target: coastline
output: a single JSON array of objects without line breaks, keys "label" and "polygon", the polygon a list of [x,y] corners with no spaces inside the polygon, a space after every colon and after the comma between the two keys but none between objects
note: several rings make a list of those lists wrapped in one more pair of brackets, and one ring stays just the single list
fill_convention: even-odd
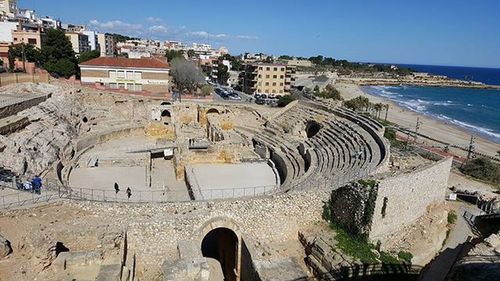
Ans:
[{"label": "coastline", "polygon": [[[372,103],[382,103],[389,104],[388,121],[395,123],[403,127],[410,128],[415,128],[417,117],[422,123],[419,132],[435,139],[465,147],[469,146],[470,136],[473,135],[476,137],[475,141],[476,151],[491,156],[495,157],[500,148],[500,144],[465,129],[454,124],[435,118],[401,107],[396,103],[383,97],[368,94],[362,90],[360,85],[354,84],[339,83],[335,85],[344,99],[351,99],[360,96],[367,97]],[[384,116],[385,112],[381,114]]]},{"label": "coastline", "polygon": [[363,78],[341,78],[336,81],[340,84],[354,84],[360,86],[399,86],[403,85],[408,86],[431,87],[446,87],[457,88],[480,89],[485,89],[500,90],[500,85],[491,85],[485,84],[478,82],[470,82],[459,80],[428,80],[424,81],[420,80],[391,79]]}]

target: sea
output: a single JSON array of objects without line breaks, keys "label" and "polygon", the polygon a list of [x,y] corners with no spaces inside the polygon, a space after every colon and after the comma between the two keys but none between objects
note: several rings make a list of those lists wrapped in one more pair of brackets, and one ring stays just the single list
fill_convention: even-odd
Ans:
[{"label": "sea", "polygon": [[[500,90],[494,89],[472,89],[445,87],[396,86],[370,86],[362,88],[366,93],[386,98],[405,108],[460,127],[476,135],[479,135],[498,143],[500,148]],[[411,65],[404,65],[415,70],[440,75],[445,75],[451,78],[464,79],[465,75],[468,77],[474,77],[473,81],[477,81],[492,85],[500,85],[500,69],[484,68],[457,67],[437,66]]]}]

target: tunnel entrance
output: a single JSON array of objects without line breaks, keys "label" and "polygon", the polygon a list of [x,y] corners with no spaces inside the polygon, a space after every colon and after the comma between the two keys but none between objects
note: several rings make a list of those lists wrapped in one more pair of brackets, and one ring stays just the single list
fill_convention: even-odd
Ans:
[{"label": "tunnel entrance", "polygon": [[321,128],[321,125],[317,122],[313,120],[309,121],[308,121],[306,125],[306,133],[308,138],[311,138],[319,132]]},{"label": "tunnel entrance", "polygon": [[211,230],[203,239],[201,247],[203,256],[216,259],[220,263],[224,276],[225,281],[237,281],[236,271],[237,273],[238,245],[238,236],[230,229],[221,227]]}]

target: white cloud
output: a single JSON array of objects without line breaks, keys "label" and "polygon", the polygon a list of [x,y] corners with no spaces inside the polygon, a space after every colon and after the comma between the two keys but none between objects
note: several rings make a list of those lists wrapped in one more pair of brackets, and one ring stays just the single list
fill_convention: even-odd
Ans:
[{"label": "white cloud", "polygon": [[142,29],[143,25],[142,24],[138,24],[128,23],[118,20],[114,20],[105,22],[101,22],[97,20],[91,20],[90,23],[93,27],[110,32],[129,31],[138,31]]},{"label": "white cloud", "polygon": [[193,32],[189,32],[188,34],[189,36],[198,37],[205,37],[205,38],[209,36],[210,34],[208,32],[204,31],[195,31]]},{"label": "white cloud", "polygon": [[164,34],[168,32],[169,30],[166,26],[162,25],[153,25],[155,26],[151,26],[147,29],[151,32],[154,33]]},{"label": "white cloud", "polygon": [[245,40],[258,40],[258,37],[257,36],[247,35],[236,35],[235,38]]},{"label": "white cloud", "polygon": [[191,37],[204,38],[210,38],[222,40],[222,41],[227,40],[257,40],[258,38],[257,36],[247,35],[233,35],[222,33],[216,34],[212,34],[206,31],[196,31],[192,32],[188,32],[187,35]]},{"label": "white cloud", "polygon": [[152,17],[148,17],[146,20],[151,23],[161,23],[164,21],[160,18]]}]

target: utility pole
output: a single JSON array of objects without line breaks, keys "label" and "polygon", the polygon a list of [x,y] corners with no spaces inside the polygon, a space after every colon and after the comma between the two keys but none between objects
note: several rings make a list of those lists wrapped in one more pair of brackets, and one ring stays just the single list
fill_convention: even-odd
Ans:
[{"label": "utility pole", "polygon": [[416,123],[415,130],[414,143],[416,143],[418,136],[418,131],[420,128],[420,127],[423,123],[421,122],[419,117],[417,117],[417,121]]},{"label": "utility pole", "polygon": [[473,153],[475,153],[475,138],[472,134],[471,136],[470,143],[469,142],[468,152],[466,160],[466,164],[473,156]]}]

